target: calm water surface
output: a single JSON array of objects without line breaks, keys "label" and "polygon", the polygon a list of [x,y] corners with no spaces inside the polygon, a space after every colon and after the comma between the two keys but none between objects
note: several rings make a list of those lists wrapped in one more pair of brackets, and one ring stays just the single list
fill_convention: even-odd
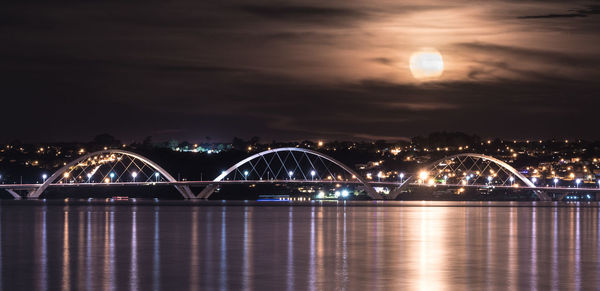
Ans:
[{"label": "calm water surface", "polygon": [[0,203],[0,269],[2,290],[116,290],[367,290],[407,289],[412,290],[503,290],[512,289],[571,290],[600,288],[600,216],[598,204],[554,207],[533,207],[529,204],[399,203],[368,203],[333,206],[274,206],[266,204],[246,206],[242,203],[209,206],[173,205],[89,205],[83,204],[55,205],[39,203]]}]

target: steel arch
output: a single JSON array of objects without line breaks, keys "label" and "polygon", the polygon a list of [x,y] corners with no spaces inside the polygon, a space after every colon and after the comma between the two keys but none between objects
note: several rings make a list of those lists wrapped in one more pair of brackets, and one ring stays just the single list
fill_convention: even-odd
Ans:
[{"label": "steel arch", "polygon": [[527,178],[520,173],[513,167],[503,161],[493,157],[481,154],[473,153],[463,153],[461,154],[451,155],[435,161],[428,166],[427,169],[430,169],[434,167],[444,161],[449,160],[460,157],[472,157],[490,161],[500,166],[514,175],[518,178],[529,187],[536,187],[534,183],[533,183]]},{"label": "steel arch", "polygon": [[[526,177],[520,173],[513,167],[505,162],[494,157],[481,154],[473,153],[462,153],[445,157],[434,162],[430,164],[425,168],[429,170],[440,164],[441,162],[452,159],[462,157],[469,157],[481,159],[490,161],[496,164],[506,170],[512,174],[528,186],[528,187],[535,188],[537,186]],[[538,190],[534,190],[535,195],[542,200],[550,200],[550,198],[544,193]]]},{"label": "steel arch", "polygon": [[[59,169],[52,175],[36,190],[29,193],[28,198],[37,198],[55,181],[63,175],[63,173],[73,166],[91,157],[106,154],[122,154],[138,160],[150,166],[170,182],[174,182],[178,181],[164,169],[157,164],[145,157],[141,155],[128,151],[117,149],[109,149],[90,153],[82,156],[72,161]],[[185,198],[196,198],[191,189],[187,186],[179,186],[175,185],[176,190]]]},{"label": "steel arch", "polygon": [[[374,199],[382,199],[382,196],[378,193],[375,190],[368,182],[352,169],[341,162],[327,155],[316,151],[303,148],[289,147],[285,147],[283,148],[278,148],[265,151],[255,154],[242,160],[229,168],[213,180],[214,182],[220,182],[228,175],[243,165],[253,160],[269,154],[285,151],[300,152],[317,156],[326,160],[336,165],[355,177],[360,182],[364,185],[365,190],[370,197]],[[207,185],[207,187],[198,195],[198,198],[208,198],[215,191],[218,186],[218,183]]]}]

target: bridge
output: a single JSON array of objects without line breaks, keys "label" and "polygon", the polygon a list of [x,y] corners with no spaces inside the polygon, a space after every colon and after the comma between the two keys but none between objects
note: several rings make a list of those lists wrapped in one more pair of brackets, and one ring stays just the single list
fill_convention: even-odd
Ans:
[{"label": "bridge", "polygon": [[[364,177],[348,166],[328,155],[309,149],[293,147],[287,147],[267,150],[250,156],[233,165],[212,180],[202,181],[178,181],[164,169],[149,159],[136,153],[119,149],[110,149],[86,154],[68,163],[38,184],[0,184],[0,188],[8,192],[16,199],[26,198],[31,199],[39,198],[49,188],[101,187],[152,186],[173,186],[184,199],[208,199],[218,188],[230,185],[250,185],[273,184],[325,186],[334,187],[342,185],[353,186],[375,200],[394,200],[409,187],[433,187],[443,189],[465,189],[472,188],[518,190],[529,191],[542,201],[552,201],[548,193],[562,193],[563,197],[568,193],[593,193],[600,192],[600,188],[558,187],[554,180],[554,187],[536,185],[536,180],[530,180],[510,165],[493,157],[475,153],[466,153],[448,156],[434,162],[424,167],[418,172],[411,175],[385,176],[380,173],[376,180],[369,176]],[[190,187],[204,187],[199,193],[194,193]]]}]

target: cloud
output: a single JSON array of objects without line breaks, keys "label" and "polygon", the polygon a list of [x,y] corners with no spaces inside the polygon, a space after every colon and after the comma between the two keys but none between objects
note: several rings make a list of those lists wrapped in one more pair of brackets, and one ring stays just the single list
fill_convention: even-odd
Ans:
[{"label": "cloud", "polygon": [[239,8],[245,12],[264,18],[282,21],[321,23],[329,23],[352,22],[361,19],[366,18],[367,14],[363,10],[336,7],[316,6],[286,5],[244,5]]},{"label": "cloud", "polygon": [[[192,72],[140,70],[133,74],[126,70],[112,78],[101,76],[100,82],[91,80],[92,76],[80,74],[45,74],[36,79],[26,78],[36,86],[23,86],[23,77],[29,73],[22,71],[4,76],[5,85],[2,90],[4,96],[13,96],[2,101],[7,108],[30,108],[27,113],[42,119],[50,119],[68,134],[76,132],[83,121],[89,129],[101,128],[125,139],[141,139],[150,133],[158,140],[173,137],[169,129],[182,129],[176,136],[180,139],[191,139],[208,135],[218,140],[230,140],[231,136],[260,135],[264,140],[309,138],[358,139],[373,137],[391,139],[417,135],[436,130],[449,130],[510,137],[551,135],[561,131],[588,136],[594,133],[581,124],[594,124],[595,108],[600,107],[600,100],[595,97],[600,88],[595,82],[549,81],[534,79],[505,79],[493,81],[461,81],[414,84],[400,84],[379,80],[368,80],[322,84],[251,71],[240,78],[229,77],[229,73],[196,75]],[[24,132],[35,130],[37,123],[16,128],[6,127],[3,133],[17,139]],[[6,123],[23,117],[18,109],[1,115],[0,120]],[[55,139],[65,136],[50,130],[48,135],[41,134],[39,138]],[[46,96],[39,100],[34,96]]]},{"label": "cloud", "polygon": [[455,104],[453,104],[438,102],[391,102],[382,104],[382,106],[405,109],[413,111],[428,111],[441,110],[454,109],[459,107]]},{"label": "cloud", "polygon": [[371,140],[376,140],[397,141],[403,141],[408,142],[406,141],[411,141],[411,137],[401,136],[397,136],[381,135],[361,134],[355,134],[354,137],[362,139]]},{"label": "cloud", "polygon": [[581,9],[572,9],[570,13],[546,14],[536,15],[532,15],[518,16],[517,19],[535,19],[558,18],[579,18],[586,17],[589,15],[600,14],[600,6],[596,5],[590,5],[585,8]]},{"label": "cloud", "polygon": [[547,50],[478,42],[472,42],[468,43],[461,43],[453,45],[458,49],[463,50],[465,54],[470,55],[470,60],[480,66],[471,67],[467,77],[473,79],[477,79],[486,76],[494,76],[501,71],[510,72],[523,77],[545,80],[553,82],[560,80],[590,80],[600,76],[600,55],[581,53],[576,54]]},{"label": "cloud", "polygon": [[369,60],[372,61],[372,62],[384,65],[390,66],[394,64],[394,62],[392,59],[384,57],[376,57],[378,58],[373,58]]},{"label": "cloud", "polygon": [[533,19],[552,18],[566,18],[583,17],[587,17],[587,15],[586,14],[578,13],[571,13],[567,14],[555,14],[535,15],[519,16],[516,18],[521,19]]},{"label": "cloud", "polygon": [[589,15],[596,14],[600,14],[600,5],[590,5],[583,9],[577,10],[575,10],[579,13]]},{"label": "cloud", "polygon": [[[372,1],[287,2],[207,1],[134,1],[86,1],[79,3],[58,0],[58,2],[39,1],[26,4],[11,0],[0,11],[0,26],[11,33],[0,34],[0,76],[4,82],[0,92],[5,110],[0,117],[0,123],[13,125],[3,128],[0,139],[76,139],[82,135],[108,131],[126,140],[143,138],[151,132],[156,138],[192,139],[209,135],[221,140],[230,140],[232,136],[259,135],[266,139],[295,139],[315,137],[348,138],[400,138],[444,129],[510,137],[521,135],[551,136],[556,133],[595,135],[595,108],[599,108],[600,55],[592,49],[598,46],[597,17],[588,17],[583,21],[516,21],[514,15],[550,17],[550,12],[589,15],[598,14],[598,7],[543,1],[523,3],[492,2],[481,5],[471,5],[466,1]],[[407,63],[411,52],[422,46],[437,47],[443,54],[448,68],[437,82],[416,82],[410,74]],[[60,125],[49,131],[39,128],[49,120]],[[583,8],[568,11],[567,6]]]}]

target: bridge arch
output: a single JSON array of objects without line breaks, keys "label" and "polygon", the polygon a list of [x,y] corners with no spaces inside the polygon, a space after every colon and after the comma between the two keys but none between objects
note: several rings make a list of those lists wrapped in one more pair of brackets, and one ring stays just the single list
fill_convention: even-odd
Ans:
[{"label": "bridge arch", "polygon": [[[314,156],[332,163],[340,168],[364,185],[364,189],[369,196],[374,199],[382,199],[382,196],[371,186],[367,180],[362,177],[352,169],[341,162],[328,155],[309,149],[293,147],[285,147],[283,148],[279,148],[267,150],[248,157],[235,164],[223,172],[213,180],[216,183],[208,185],[198,196],[198,198],[208,198],[219,186],[218,182],[220,182],[232,173],[239,172],[240,167],[250,164],[253,169],[252,161],[259,159],[262,159],[265,163],[269,163],[265,157],[265,156],[274,154],[278,157],[280,162],[283,164],[284,162],[278,154],[282,152],[288,152],[292,153],[292,157],[296,159],[293,155],[293,153],[300,153],[309,156]],[[308,181],[307,177],[303,176],[304,180]],[[334,175],[333,179],[336,179]]]},{"label": "bridge arch", "polygon": [[[70,173],[71,170],[79,165],[79,164],[95,158],[96,157],[101,157],[105,155],[114,155],[116,154],[130,158],[133,162],[137,161],[142,163],[143,167],[147,166],[161,175],[159,176],[169,182],[177,182],[177,180],[164,169],[154,162],[143,156],[129,151],[118,149],[108,149],[106,150],[98,151],[86,154],[68,163],[59,169],[46,179],[42,185],[37,189],[28,194],[28,198],[37,198],[50,186],[57,181],[64,178],[65,173]],[[176,190],[185,198],[189,199],[191,198],[195,198],[194,194],[188,186],[183,186],[175,185]],[[137,163],[135,167],[139,167]]]},{"label": "bridge arch", "polygon": [[[443,175],[452,174],[456,175],[456,172],[462,172],[463,177],[458,177],[464,181],[467,176],[476,180],[480,179],[485,181],[489,175],[492,179],[496,179],[496,177],[502,173],[505,177],[497,179],[504,185],[512,184],[515,181],[521,181],[527,187],[532,188],[536,188],[535,184],[509,164],[499,159],[486,155],[474,153],[462,153],[442,158],[428,165],[425,169],[429,175],[435,179]],[[542,200],[551,200],[546,194],[538,190],[534,190],[535,195]],[[480,175],[473,176],[476,171]],[[489,165],[496,165],[495,169]],[[484,162],[482,166],[480,162]],[[466,179],[468,184],[468,179]]]},{"label": "bridge arch", "polygon": [[[427,168],[429,171],[436,169],[436,167],[446,161],[457,159],[462,163],[465,163],[462,161],[460,161],[461,158],[465,158],[480,159],[485,161],[489,161],[497,165],[501,168],[507,171],[523,182],[526,186],[531,187],[536,187],[534,183],[532,182],[526,177],[520,173],[513,167],[505,162],[494,157],[481,154],[473,153],[463,153],[445,157],[438,160],[430,164]],[[479,170],[483,170],[480,167]],[[478,169],[476,168],[471,170]]]}]

